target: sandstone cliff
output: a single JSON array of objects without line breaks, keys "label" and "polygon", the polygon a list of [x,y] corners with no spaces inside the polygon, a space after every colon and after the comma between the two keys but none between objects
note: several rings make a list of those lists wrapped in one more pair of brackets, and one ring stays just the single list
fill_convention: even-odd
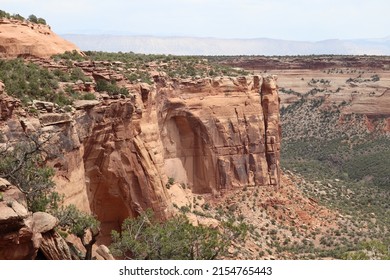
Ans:
[{"label": "sandstone cliff", "polygon": [[0,58],[7,58],[32,56],[37,57],[49,57],[55,54],[63,53],[67,51],[71,51],[75,50],[81,52],[75,45],[59,37],[46,25],[32,23],[9,19],[0,19]]},{"label": "sandstone cliff", "polygon": [[73,113],[56,112],[52,106],[41,104],[38,118],[32,118],[22,109],[17,101],[3,94],[1,110],[2,119],[1,128],[5,137],[4,141],[12,142],[25,133],[40,131],[52,135],[51,151],[59,156],[50,163],[56,168],[56,190],[65,195],[67,204],[75,204],[82,210],[94,213],[102,223],[102,234],[99,243],[109,243],[109,234],[112,229],[118,229],[123,220],[129,216],[133,217],[145,209],[151,208],[162,219],[169,217],[173,212],[166,186],[169,178],[186,185],[196,194],[213,194],[215,198],[232,189],[247,186],[279,186],[279,154],[280,146],[279,103],[275,77],[263,77],[258,76],[235,78],[224,77],[189,80],[172,80],[155,75],[155,87],[144,84],[127,85],[132,97],[122,98],[104,98],[92,101],[77,101]]},{"label": "sandstone cliff", "polygon": [[256,76],[249,78],[223,78],[167,82],[159,87],[159,122],[164,152],[164,162],[166,174],[181,183],[188,184],[195,193],[210,193],[223,191],[236,186],[255,185],[278,185],[278,154],[279,146],[278,99],[275,82],[272,77],[263,78]]}]

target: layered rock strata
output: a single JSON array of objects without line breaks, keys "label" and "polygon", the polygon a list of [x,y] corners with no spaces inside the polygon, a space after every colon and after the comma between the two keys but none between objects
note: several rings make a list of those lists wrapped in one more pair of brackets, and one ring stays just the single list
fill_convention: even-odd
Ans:
[{"label": "layered rock strata", "polygon": [[[151,208],[160,219],[171,216],[170,201],[166,186],[171,180],[189,186],[194,193],[202,194],[209,193],[217,197],[230,189],[250,185],[255,186],[270,185],[279,186],[279,151],[280,147],[279,102],[275,77],[251,77],[231,78],[225,77],[190,80],[172,80],[155,75],[155,87],[144,84],[128,85],[130,97],[124,98],[116,97],[82,102],[70,113],[55,112],[50,104],[39,105],[39,118],[29,117],[14,106],[3,103],[1,129],[4,135],[3,142],[16,142],[26,133],[40,132],[51,136],[51,152],[58,156],[50,162],[56,170],[56,190],[64,194],[67,204],[73,203],[80,209],[95,214],[102,224],[102,237],[99,243],[110,243],[109,234],[112,229],[118,229],[125,218],[137,216],[141,211]],[[33,106],[38,106],[39,102],[34,102]]]},{"label": "layered rock strata", "polygon": [[195,193],[213,193],[226,190],[233,187],[249,185],[278,185],[279,179],[278,170],[280,139],[279,124],[279,105],[274,77],[263,78],[256,76],[254,77],[206,79],[195,81],[175,81],[164,84],[159,90],[159,119],[162,141],[164,149],[165,172],[170,177],[181,183],[188,184]]}]

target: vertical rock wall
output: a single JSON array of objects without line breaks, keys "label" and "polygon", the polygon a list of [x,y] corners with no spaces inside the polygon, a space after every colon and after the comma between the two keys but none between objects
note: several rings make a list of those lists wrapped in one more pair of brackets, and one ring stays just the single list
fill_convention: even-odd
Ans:
[{"label": "vertical rock wall", "polygon": [[278,186],[280,182],[280,148],[281,136],[280,113],[279,114],[280,100],[278,94],[276,80],[276,76],[268,76],[264,78],[264,80],[261,89],[261,101],[264,117],[265,132],[266,150],[266,157],[268,168],[269,180],[269,184]]},{"label": "vertical rock wall", "polygon": [[65,202],[74,204],[82,210],[94,213],[102,223],[102,243],[110,243],[109,234],[112,229],[118,229],[125,218],[137,216],[141,211],[151,208],[161,220],[170,216],[170,199],[166,190],[167,178],[188,185],[194,193],[210,193],[217,195],[230,189],[249,185],[256,186],[279,184],[280,131],[279,120],[279,103],[275,77],[255,77],[228,78],[224,77],[193,80],[167,80],[156,76],[156,87],[144,85],[134,86],[132,98],[91,101],[75,105],[77,110],[71,114],[63,113],[41,112],[38,119],[28,118],[25,112],[16,117],[13,113],[14,99],[7,101],[3,97],[1,108],[2,121],[1,126],[7,142],[15,141],[25,133],[39,131],[53,135],[51,149],[59,156],[50,163],[56,168],[57,190],[65,195]]},{"label": "vertical rock wall", "polygon": [[187,184],[195,193],[207,193],[223,191],[235,187],[249,185],[279,185],[279,151],[280,145],[279,110],[279,101],[274,77],[267,77],[263,80],[260,76],[253,77],[204,79],[195,81],[174,81],[162,84],[159,90],[160,106],[159,110],[161,115],[159,120],[165,160],[165,171],[168,176],[181,183]]}]

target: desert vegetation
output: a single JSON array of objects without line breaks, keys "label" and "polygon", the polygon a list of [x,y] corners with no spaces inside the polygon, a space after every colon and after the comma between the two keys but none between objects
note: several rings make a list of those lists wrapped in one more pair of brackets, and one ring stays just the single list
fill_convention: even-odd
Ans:
[{"label": "desert vegetation", "polygon": [[[348,90],[352,97],[361,94],[359,86],[370,85],[369,91],[377,90],[373,86],[386,79],[376,70],[366,70],[335,66],[331,57],[325,63],[332,66],[321,70],[321,75],[300,77],[293,81],[301,87],[281,83],[280,93],[294,99],[281,109],[283,140],[281,155],[281,163],[284,174],[280,190],[262,186],[247,186],[233,190],[217,202],[206,195],[192,195],[185,205],[172,204],[178,214],[173,219],[163,222],[156,220],[149,210],[133,219],[126,219],[118,231],[113,231],[111,250],[117,258],[138,259],[200,259],[233,258],[304,259],[335,258],[342,259],[389,259],[390,233],[389,176],[390,142],[388,134],[384,130],[386,119],[380,116],[368,118],[364,114],[344,113],[353,100],[329,101],[331,97]],[[77,99],[95,99],[95,94],[84,92],[78,85],[91,84],[98,93],[106,93],[111,96],[130,96],[129,88],[133,85],[154,83],[153,75],[157,73],[172,79],[192,79],[227,75],[232,76],[245,75],[255,70],[250,63],[250,72],[241,69],[239,61],[246,58],[172,56],[168,55],[147,55],[130,53],[69,52],[54,56],[50,62],[56,66],[51,68],[45,63],[20,59],[0,60],[0,80],[4,82],[7,93],[22,100],[25,105],[36,99],[53,102],[61,106],[71,105]],[[61,207],[62,197],[53,191],[53,169],[46,166],[47,159],[53,156],[45,148],[50,139],[29,135],[19,145],[1,150],[0,176],[19,186],[26,193],[31,192],[28,208],[32,211],[47,211],[60,219],[59,229],[62,235],[74,234],[83,242],[87,233],[92,235],[92,243],[82,242],[88,252],[84,257],[91,258],[91,247],[99,233],[99,221],[94,217],[81,212],[72,206]],[[167,178],[166,191],[172,191],[178,187],[189,193],[188,185],[176,183],[174,178]],[[97,69],[105,75],[95,77],[85,69]],[[287,61],[292,64],[300,62],[301,57],[287,57]],[[257,69],[263,73],[272,73],[271,69]],[[272,62],[278,64],[282,58],[273,57]],[[342,85],[334,78],[341,74]],[[201,226],[194,226],[191,221],[195,219]],[[367,130],[367,121],[374,127]],[[234,63],[225,63],[232,58]],[[173,245],[172,239],[178,240]]]},{"label": "desert vegetation", "polygon": [[73,100],[83,99],[84,95],[80,92],[72,91],[72,87],[67,85],[80,81],[84,82],[91,81],[91,79],[85,75],[81,69],[76,67],[72,67],[66,71],[62,71],[57,69],[52,71],[31,62],[24,61],[23,59],[13,59],[11,60],[0,60],[0,79],[5,85],[7,93],[10,95],[18,98],[25,104],[35,99],[45,101],[53,102],[61,106],[71,104]]},{"label": "desert vegetation", "polygon": [[[0,155],[2,159],[0,162],[0,178],[5,178],[14,185],[26,196],[27,202],[27,209],[32,212],[46,212],[51,214],[59,219],[59,226],[58,230],[66,234],[70,233],[79,237],[86,250],[86,255],[80,257],[87,259],[92,259],[92,245],[96,242],[96,238],[99,233],[99,221],[93,216],[78,210],[74,205],[63,206],[63,196],[54,190],[55,185],[53,181],[54,169],[46,164],[49,159],[58,156],[51,152],[50,144],[51,136],[41,133],[36,134],[29,134],[23,135],[21,141],[15,144],[3,143],[2,137],[0,137]],[[92,235],[92,239],[87,241],[85,237],[90,231]]]},{"label": "desert vegetation", "polygon": [[42,24],[45,25],[47,24],[45,19],[38,17],[33,14],[30,15],[26,18],[22,16],[19,14],[12,14],[5,12],[7,11],[0,10],[0,19],[6,18],[7,19],[11,19],[21,21],[26,21],[38,24]]},{"label": "desert vegetation", "polygon": [[146,211],[138,217],[134,219],[129,218],[123,222],[121,232],[112,231],[112,241],[111,250],[113,254],[126,259],[153,259],[162,260],[171,259],[188,260],[211,260],[222,256],[231,241],[217,229],[210,228],[206,226],[195,226],[189,222],[188,218],[184,214],[173,217],[164,223],[155,219],[151,211]]}]

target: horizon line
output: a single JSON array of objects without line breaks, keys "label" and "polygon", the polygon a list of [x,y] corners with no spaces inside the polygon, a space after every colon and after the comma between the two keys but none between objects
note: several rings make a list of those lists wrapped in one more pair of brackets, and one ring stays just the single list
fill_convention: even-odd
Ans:
[{"label": "horizon line", "polygon": [[265,40],[284,41],[297,42],[316,43],[330,41],[348,41],[371,40],[382,40],[386,39],[390,40],[390,35],[382,37],[370,38],[358,38],[350,39],[336,38],[332,38],[317,40],[307,40],[289,39],[285,39],[266,37],[241,38],[233,38],[205,36],[205,37],[200,36],[182,35],[151,35],[143,34],[145,35],[127,34],[117,34],[103,33],[99,34],[79,33],[59,33],[60,36],[74,35],[79,36],[102,36],[123,37],[146,38],[171,39],[207,39],[232,41],[233,40],[249,41],[254,40]]}]

